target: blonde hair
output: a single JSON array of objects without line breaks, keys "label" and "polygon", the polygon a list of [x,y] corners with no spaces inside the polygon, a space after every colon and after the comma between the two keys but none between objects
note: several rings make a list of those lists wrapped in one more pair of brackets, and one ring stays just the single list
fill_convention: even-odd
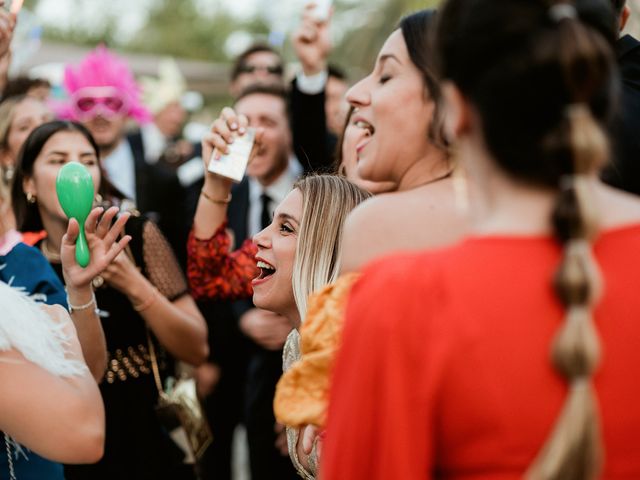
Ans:
[{"label": "blonde hair", "polygon": [[4,178],[0,178],[0,225],[4,220],[5,216],[11,208],[11,189],[9,185],[4,181]]},{"label": "blonde hair", "polygon": [[[18,96],[8,98],[0,103],[0,150],[6,150],[9,131],[14,118],[14,113],[16,106],[24,100],[25,96]],[[0,219],[4,218],[6,211],[11,208],[11,185],[9,176],[5,170],[6,166],[4,164],[0,166]]]},{"label": "blonde hair", "polygon": [[[0,103],[0,152],[6,152],[8,149],[8,136],[13,122],[16,107],[27,98],[25,95],[17,95],[19,96],[9,97]],[[0,182],[3,188],[0,192],[0,199],[4,205],[9,204],[10,194],[6,190],[10,190],[11,181],[13,174],[13,169],[3,163],[0,167]]]},{"label": "blonde hair", "polygon": [[0,103],[0,148],[7,148],[7,143],[9,131],[14,118],[15,108],[28,97],[24,95],[18,95],[20,96],[9,97]]},{"label": "blonde hair", "polygon": [[302,219],[299,231],[292,281],[294,297],[302,322],[306,315],[308,295],[337,279],[340,267],[341,243],[344,223],[349,212],[372,195],[342,177],[333,175],[313,175],[305,178],[296,183],[295,187],[301,192],[303,199]]}]

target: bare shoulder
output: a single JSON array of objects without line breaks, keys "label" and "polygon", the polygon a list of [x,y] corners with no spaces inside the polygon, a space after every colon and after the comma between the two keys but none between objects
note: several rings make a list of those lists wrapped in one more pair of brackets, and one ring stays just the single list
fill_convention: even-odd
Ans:
[{"label": "bare shoulder", "polygon": [[359,229],[366,226],[373,228],[379,227],[383,223],[380,220],[387,217],[394,212],[397,213],[397,197],[401,194],[397,193],[390,193],[386,194],[381,194],[370,198],[360,204],[354,209],[350,213],[347,218],[345,229]]},{"label": "bare shoulder", "polygon": [[366,200],[351,211],[345,222],[342,241],[342,265],[341,269],[343,273],[359,271],[372,255],[371,251],[387,228],[386,222],[380,219],[387,219],[394,209],[386,199],[393,200],[393,195],[383,194]]},{"label": "bare shoulder", "polygon": [[379,195],[367,200],[351,212],[346,221],[343,239],[342,272],[357,271],[372,260],[387,254],[435,248],[450,244],[458,240],[467,228],[467,215],[457,211],[450,182],[443,181],[406,191]]},{"label": "bare shoulder", "polygon": [[633,223],[640,223],[640,197],[608,186],[602,185],[598,190],[598,195],[602,209],[602,226],[604,229],[617,227]]}]

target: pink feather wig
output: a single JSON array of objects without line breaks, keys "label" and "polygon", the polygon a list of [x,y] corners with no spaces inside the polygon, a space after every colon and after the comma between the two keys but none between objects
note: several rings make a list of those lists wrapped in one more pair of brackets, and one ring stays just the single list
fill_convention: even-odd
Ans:
[{"label": "pink feather wig", "polygon": [[[127,99],[127,108],[126,115],[141,124],[149,122],[152,118],[151,114],[143,104],[140,98],[141,90],[127,64],[124,60],[111,53],[107,48],[101,45],[87,55],[75,69],[70,65],[65,66],[63,85],[68,96],[72,97],[78,90],[88,87],[112,87]],[[58,104],[55,109],[58,116],[63,119],[78,121],[80,120],[69,102]]]}]

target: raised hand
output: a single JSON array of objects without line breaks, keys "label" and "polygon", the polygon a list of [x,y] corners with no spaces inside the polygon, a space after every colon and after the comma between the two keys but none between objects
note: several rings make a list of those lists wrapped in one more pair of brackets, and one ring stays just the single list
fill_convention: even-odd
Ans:
[{"label": "raised hand", "polygon": [[240,320],[240,330],[258,344],[264,348],[273,351],[281,349],[284,345],[287,338],[293,327],[287,318],[279,314],[256,308],[254,308],[244,313]]},{"label": "raised hand", "polygon": [[130,215],[126,211],[112,224],[113,220],[119,212],[119,207],[111,207],[102,215],[104,210],[101,206],[92,210],[85,222],[85,232],[90,254],[90,261],[86,268],[82,268],[77,263],[75,257],[75,242],[79,234],[79,223],[74,219],[70,219],[66,233],[63,237],[61,247],[61,259],[65,281],[68,290],[74,289],[78,290],[89,285],[93,278],[102,273],[106,268],[126,246],[132,238],[128,234],[118,240]]},{"label": "raised hand", "polygon": [[237,114],[231,107],[224,107],[219,116],[213,123],[209,132],[203,137],[202,144],[202,151],[205,168],[207,168],[214,149],[216,152],[216,158],[219,158],[221,154],[227,154],[229,145],[234,142],[234,136],[245,134],[248,127],[248,120],[246,116]]},{"label": "raised hand", "polygon": [[152,287],[148,281],[125,252],[120,252],[105,269],[102,276],[107,283],[112,287],[130,297],[133,303],[141,303],[145,293]]},{"label": "raised hand", "polygon": [[14,14],[4,10],[4,0],[0,0],[0,57],[4,56],[9,50],[12,39],[15,26],[16,18]]},{"label": "raised hand", "polygon": [[315,4],[311,3],[304,8],[301,22],[293,35],[292,41],[296,55],[302,66],[305,75],[315,75],[327,69],[327,61],[331,48],[331,44],[329,30],[329,20],[325,20],[319,21],[314,15]]},{"label": "raised hand", "polygon": [[[207,171],[209,163],[220,159],[221,155],[229,153],[229,145],[233,143],[235,137],[240,136],[246,133],[249,124],[247,117],[243,115],[238,115],[231,107],[225,107],[218,118],[214,121],[209,132],[202,138],[202,156],[206,173],[205,178],[205,191],[214,191],[206,188],[211,185],[212,189],[221,187],[230,189],[232,184],[230,180]],[[255,144],[259,145],[264,132],[263,128],[256,128]],[[255,148],[251,155],[252,158],[256,150]],[[215,151],[215,156],[212,160],[212,156]]]}]

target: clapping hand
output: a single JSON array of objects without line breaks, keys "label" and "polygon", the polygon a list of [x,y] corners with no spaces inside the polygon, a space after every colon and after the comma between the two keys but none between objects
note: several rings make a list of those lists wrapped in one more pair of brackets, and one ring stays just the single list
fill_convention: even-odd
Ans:
[{"label": "clapping hand", "polygon": [[61,259],[65,281],[68,289],[80,289],[89,285],[93,278],[102,273],[105,269],[127,245],[132,238],[128,235],[123,236],[119,241],[118,239],[129,217],[129,213],[124,213],[112,224],[113,220],[119,212],[119,207],[111,207],[100,217],[104,210],[101,206],[92,210],[85,222],[85,234],[90,253],[90,261],[86,268],[82,268],[77,262],[75,258],[76,240],[79,234],[79,223],[74,219],[69,220],[67,231],[62,240],[61,249]]}]

